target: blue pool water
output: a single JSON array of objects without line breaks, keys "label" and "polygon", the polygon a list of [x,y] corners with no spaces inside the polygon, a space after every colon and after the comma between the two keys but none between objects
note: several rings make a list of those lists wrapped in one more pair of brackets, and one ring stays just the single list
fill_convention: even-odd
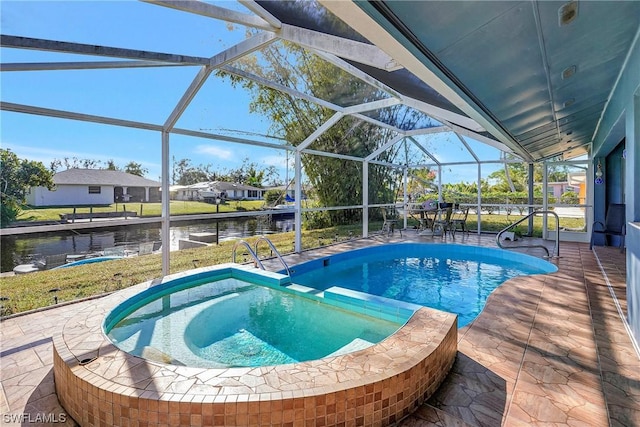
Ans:
[{"label": "blue pool water", "polygon": [[400,327],[401,323],[354,312],[323,302],[321,298],[289,291],[277,285],[273,287],[252,283],[245,274],[244,279],[212,277],[181,278],[172,291],[170,284],[154,292],[146,291],[147,295],[140,296],[117,307],[105,322],[105,331],[112,342],[121,349],[135,355],[155,360],[198,367],[264,366],[318,359],[336,353],[342,353],[368,347],[391,335]]},{"label": "blue pool water", "polygon": [[558,270],[553,264],[535,257],[502,250],[464,245],[445,244],[400,243],[366,248],[339,254],[297,265],[293,269],[292,281],[321,291],[335,286],[438,309],[458,314],[458,327],[469,324],[481,312],[490,293],[505,281],[515,276],[550,273]]}]

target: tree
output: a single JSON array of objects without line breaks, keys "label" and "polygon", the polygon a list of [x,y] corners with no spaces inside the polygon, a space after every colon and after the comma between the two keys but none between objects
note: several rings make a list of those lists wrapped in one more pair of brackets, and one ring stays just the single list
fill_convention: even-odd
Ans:
[{"label": "tree", "polygon": [[0,149],[0,163],[1,207],[0,224],[3,228],[16,219],[25,202],[26,194],[30,187],[34,187],[41,186],[50,189],[54,188],[53,175],[53,171],[47,168],[40,162],[32,161],[25,159],[21,159],[14,153],[7,149]]},{"label": "tree", "polygon": [[428,193],[437,193],[437,186],[435,182],[436,173],[428,168],[423,168],[419,169],[414,169],[409,172],[407,188],[408,193],[417,197],[416,201],[420,201]]},{"label": "tree", "polygon": [[182,159],[176,162],[174,157],[173,164],[172,183],[179,185],[189,185],[205,181],[209,181],[211,175],[209,171],[210,165],[204,166],[193,166],[190,159]]},{"label": "tree", "polygon": [[120,169],[115,163],[113,159],[109,159],[106,163],[106,169],[108,170],[119,171]]},{"label": "tree", "polygon": [[141,164],[133,161],[130,161],[129,163],[125,165],[124,170],[125,172],[130,174],[135,175],[142,177],[147,173],[148,173],[148,169],[147,168],[143,168]]},{"label": "tree", "polygon": [[218,175],[218,179],[230,182],[239,183],[256,187],[261,188],[263,187],[265,181],[269,181],[274,182],[278,174],[276,169],[274,166],[262,167],[258,164],[249,160],[249,158],[245,158],[241,166]]},{"label": "tree", "polygon": [[[283,43],[284,48],[269,47],[262,49],[259,63],[253,57],[234,65],[278,84],[292,88],[339,105],[352,105],[377,100],[387,96],[377,89],[341,70],[299,46]],[[234,86],[241,85],[253,93],[250,111],[269,117],[272,124],[272,133],[283,136],[291,145],[298,145],[334,115],[334,111],[305,99],[298,98],[263,85],[220,71],[219,75],[228,76]],[[302,159],[304,170],[317,195],[319,203],[324,206],[344,206],[360,204],[362,200],[362,163],[346,158],[303,154]],[[321,151],[364,158],[396,136],[395,132],[357,117],[345,116],[315,140],[310,148]],[[368,167],[369,204],[395,202],[395,191],[401,181],[398,177],[399,169],[371,162]],[[398,105],[366,114],[371,118],[404,129],[411,129],[418,120],[424,120],[424,116],[402,105]],[[361,219],[361,209],[332,210],[328,213],[333,223],[357,222]],[[379,155],[376,160],[392,164],[397,150],[392,147]],[[288,2],[286,7],[306,7],[304,2]]]}]

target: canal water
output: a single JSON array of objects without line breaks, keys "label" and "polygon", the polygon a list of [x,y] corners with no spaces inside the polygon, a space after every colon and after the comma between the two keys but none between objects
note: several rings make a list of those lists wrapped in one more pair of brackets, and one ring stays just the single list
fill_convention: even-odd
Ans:
[{"label": "canal water", "polygon": [[[159,224],[145,224],[108,229],[100,229],[18,235],[8,236],[2,236],[0,244],[1,272],[12,271],[15,266],[32,262],[50,255],[63,254],[83,254],[99,252],[105,249],[125,245],[134,245],[147,242],[159,242],[161,238],[161,228]],[[219,241],[294,230],[294,224],[292,218],[280,221],[270,221],[264,218],[238,218],[240,219],[218,220]],[[204,232],[216,233],[216,220],[182,223],[178,226],[172,226],[170,230],[170,251],[178,250],[179,240],[189,239],[189,233]]]}]

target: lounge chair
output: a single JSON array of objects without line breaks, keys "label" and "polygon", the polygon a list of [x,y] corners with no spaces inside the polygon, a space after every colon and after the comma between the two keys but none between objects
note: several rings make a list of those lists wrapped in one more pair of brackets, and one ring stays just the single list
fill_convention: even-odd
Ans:
[{"label": "lounge chair", "polygon": [[[590,249],[592,249],[595,235],[604,235],[605,243],[605,247],[607,244],[607,236],[613,235],[621,237],[619,246],[622,253],[624,250],[626,229],[625,218],[625,204],[610,204],[607,210],[604,224],[599,221],[594,222],[590,242]],[[596,229],[597,224],[600,229]]]}]

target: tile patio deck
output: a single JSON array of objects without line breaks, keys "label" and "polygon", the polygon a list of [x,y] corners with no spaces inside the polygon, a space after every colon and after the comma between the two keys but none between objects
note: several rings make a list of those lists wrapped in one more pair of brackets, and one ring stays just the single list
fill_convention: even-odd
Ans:
[{"label": "tile patio deck", "polygon": [[[619,313],[626,313],[625,286],[625,257],[616,248],[598,247],[592,253],[586,244],[562,242],[558,263],[559,271],[551,275],[516,278],[494,291],[481,315],[472,323],[459,331],[458,358],[446,381],[427,403],[398,424],[403,427],[442,426],[528,426],[533,425],[640,426],[640,360]],[[60,406],[54,391],[52,363],[52,337],[77,310],[89,303],[80,302],[5,320],[0,323],[0,367],[1,371],[0,408],[0,425],[75,425]],[[318,250],[284,257],[290,265],[312,257],[373,243],[383,243],[389,239],[377,237],[372,239],[350,241]],[[456,234],[456,242],[495,247],[494,237]],[[406,239],[442,242],[441,238],[417,237],[409,231],[404,233]]]}]

